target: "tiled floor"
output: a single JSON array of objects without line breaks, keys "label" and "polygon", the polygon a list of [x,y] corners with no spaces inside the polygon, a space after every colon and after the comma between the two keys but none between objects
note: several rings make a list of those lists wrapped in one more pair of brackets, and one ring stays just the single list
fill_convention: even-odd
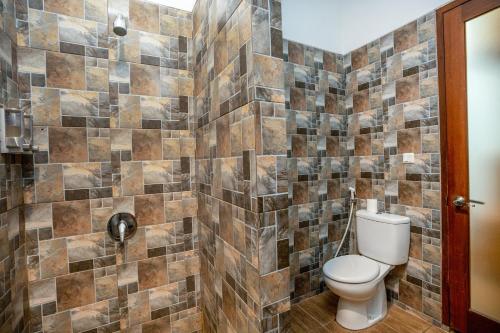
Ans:
[{"label": "tiled floor", "polygon": [[[318,333],[326,333],[337,332],[341,333],[348,332],[352,332],[340,326],[335,320],[337,298],[330,292],[324,292],[292,306],[291,312],[292,322],[292,333],[299,333],[309,332]],[[384,320],[369,328],[364,330],[353,332],[386,333],[415,333],[419,332],[434,333],[445,333],[422,319],[395,306],[389,306],[388,314]]]}]

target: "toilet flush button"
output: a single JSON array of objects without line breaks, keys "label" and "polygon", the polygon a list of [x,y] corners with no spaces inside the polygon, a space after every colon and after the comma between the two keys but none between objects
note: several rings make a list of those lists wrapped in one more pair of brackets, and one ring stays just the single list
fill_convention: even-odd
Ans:
[{"label": "toilet flush button", "polygon": [[411,164],[415,162],[415,154],[413,153],[404,153],[403,156],[403,163],[407,164]]}]

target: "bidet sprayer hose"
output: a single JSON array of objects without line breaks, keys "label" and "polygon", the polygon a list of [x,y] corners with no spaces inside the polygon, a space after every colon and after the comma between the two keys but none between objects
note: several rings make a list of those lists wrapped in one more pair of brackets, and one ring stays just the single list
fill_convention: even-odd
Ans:
[{"label": "bidet sprayer hose", "polygon": [[345,241],[347,234],[349,233],[353,215],[354,207],[354,206],[356,202],[355,191],[353,188],[349,188],[351,195],[350,210],[347,227],[342,238],[334,257],[335,258],[337,257]]}]

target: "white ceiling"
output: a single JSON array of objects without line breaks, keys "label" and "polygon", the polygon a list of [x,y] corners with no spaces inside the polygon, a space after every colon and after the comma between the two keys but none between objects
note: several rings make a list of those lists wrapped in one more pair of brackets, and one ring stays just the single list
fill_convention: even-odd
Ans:
[{"label": "white ceiling", "polygon": [[151,2],[162,5],[176,8],[188,11],[192,11],[194,6],[196,2],[196,0],[147,0],[145,1]]},{"label": "white ceiling", "polygon": [[426,14],[450,1],[448,0],[351,0],[283,0],[282,4],[283,16],[283,34],[284,38],[338,53],[345,54],[374,40]]}]

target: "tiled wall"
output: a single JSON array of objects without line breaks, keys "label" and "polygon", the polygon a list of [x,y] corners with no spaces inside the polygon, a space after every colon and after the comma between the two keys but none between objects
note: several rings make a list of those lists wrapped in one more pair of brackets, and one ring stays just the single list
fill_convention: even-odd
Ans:
[{"label": "tiled wall", "polygon": [[281,16],[281,3],[277,1],[253,1],[245,0],[223,1],[201,1],[194,8],[194,29],[195,89],[197,129],[197,170],[199,198],[200,242],[202,304],[206,331],[215,332],[225,331],[252,332],[286,329],[286,314],[290,307],[288,286],[289,274],[288,241],[286,139],[286,123],[284,103]]},{"label": "tiled wall", "polygon": [[[25,233],[25,223],[23,211],[22,166],[23,160],[22,156],[2,154],[0,158],[0,332],[10,333],[29,332],[29,312]],[[0,16],[0,105],[11,107],[18,107],[17,59],[16,50],[15,8],[13,0],[2,0],[1,4],[3,9]]]},{"label": "tiled wall", "polygon": [[[201,330],[201,316],[198,308],[199,288],[199,270],[196,197],[193,193],[195,141],[193,127],[193,75],[191,63],[192,14],[140,0],[16,1],[19,92],[25,109],[33,113],[35,140],[41,150],[23,165],[29,292],[32,332],[109,332],[123,330],[149,332],[158,331],[189,332]],[[123,248],[111,240],[106,231],[107,220],[116,212],[130,212],[136,216],[139,228]],[[128,35],[119,38],[111,32],[111,23],[119,12],[128,19]]]},{"label": "tiled wall", "polygon": [[347,177],[348,166],[347,145],[347,117],[345,109],[345,79],[342,55],[328,52],[291,41],[284,40],[286,106],[288,117],[287,125],[288,145],[289,228],[290,266],[290,291],[292,300],[297,301],[324,290],[321,268],[326,261],[332,258],[337,248],[346,224],[348,188]]},{"label": "tiled wall", "polygon": [[[348,130],[349,182],[356,187],[358,198],[378,198],[380,207],[390,212],[411,217],[411,229],[410,258],[407,265],[397,267],[387,279],[387,286],[392,297],[400,304],[431,317],[437,322],[441,322],[441,262],[440,163],[435,15],[431,13],[396,30],[346,55],[344,59],[344,67],[346,74],[346,108],[349,115]],[[403,164],[402,153],[415,153],[415,164]]]}]

